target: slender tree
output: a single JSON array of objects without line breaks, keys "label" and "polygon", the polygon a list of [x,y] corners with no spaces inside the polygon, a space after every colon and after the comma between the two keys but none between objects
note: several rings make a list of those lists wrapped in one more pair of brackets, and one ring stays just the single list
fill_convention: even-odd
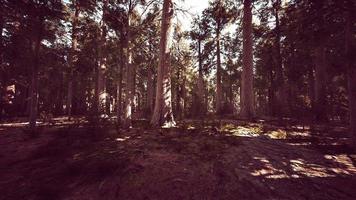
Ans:
[{"label": "slender tree", "polygon": [[215,35],[214,42],[215,40],[216,54],[216,92],[215,105],[216,113],[220,114],[222,110],[223,100],[222,75],[223,71],[222,67],[221,54],[221,44],[222,32],[226,25],[231,22],[234,17],[235,13],[235,8],[231,1],[214,0],[210,3],[209,7],[205,11],[206,15],[210,20],[210,24],[211,28]]},{"label": "slender tree", "polygon": [[198,17],[194,21],[194,23],[190,32],[190,36],[193,41],[194,41],[193,48],[196,51],[198,64],[198,72],[197,89],[196,93],[197,97],[196,101],[198,105],[197,111],[199,112],[195,114],[201,115],[205,115],[206,110],[205,99],[205,93],[206,87],[204,83],[205,82],[204,77],[204,71],[203,66],[204,58],[203,53],[204,47],[204,43],[208,38],[210,32],[208,27],[208,23],[206,18],[203,19]]}]

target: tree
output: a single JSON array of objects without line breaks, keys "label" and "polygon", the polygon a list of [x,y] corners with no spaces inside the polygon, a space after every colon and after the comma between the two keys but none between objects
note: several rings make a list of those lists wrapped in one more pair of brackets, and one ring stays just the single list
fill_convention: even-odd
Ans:
[{"label": "tree", "polygon": [[173,37],[173,33],[172,20],[174,12],[173,4],[172,0],[164,0],[162,14],[161,26],[160,45],[159,64],[158,69],[156,91],[156,98],[154,110],[151,122],[152,126],[161,126],[163,125],[168,127],[176,125],[175,123],[172,111],[171,83],[170,64],[170,49]]},{"label": "tree", "polygon": [[3,39],[3,33],[5,21],[5,17],[3,16],[4,10],[5,5],[0,5],[0,80],[1,78],[0,85],[0,122],[2,121],[3,109],[3,102],[5,91],[5,78],[4,76],[5,72],[3,64],[3,54],[4,50]]},{"label": "tree", "polygon": [[77,38],[78,36],[78,20],[80,12],[79,2],[77,0],[73,0],[72,4],[74,5],[74,13],[73,13],[71,18],[72,28],[72,42],[71,51],[69,57],[69,62],[68,60],[69,66],[68,83],[67,104],[66,103],[67,113],[68,117],[70,118],[72,114],[73,93],[73,70],[74,70],[77,59],[77,55],[76,54],[78,50],[77,48],[78,44]]},{"label": "tree", "polygon": [[46,19],[57,18],[61,17],[62,11],[62,4],[56,1],[40,2],[29,1],[25,3],[27,8],[25,11],[30,17],[30,23],[32,31],[30,36],[31,40],[31,50],[32,54],[31,67],[31,75],[30,98],[30,108],[29,121],[30,129],[33,130],[36,128],[36,121],[38,113],[38,98],[39,94],[38,89],[38,76],[40,61],[40,51],[41,43],[45,34],[46,29],[45,22]]},{"label": "tree", "polygon": [[221,35],[223,30],[228,23],[232,21],[236,12],[234,7],[231,1],[225,1],[217,0],[210,3],[209,8],[206,9],[204,15],[211,19],[210,24],[215,35],[216,49],[216,97],[215,101],[216,105],[215,110],[216,108],[216,113],[221,114],[223,102],[222,80],[221,79],[222,74],[221,57]]},{"label": "tree", "polygon": [[190,35],[191,39],[196,43],[194,44],[193,45],[193,50],[194,48],[197,53],[198,61],[198,70],[197,91],[197,101],[196,99],[197,105],[197,112],[199,112],[195,114],[201,115],[205,115],[206,110],[204,94],[205,93],[204,76],[203,61],[204,63],[203,51],[204,41],[207,40],[210,31],[209,31],[207,19],[202,19],[198,17],[197,18],[192,21],[194,21]]},{"label": "tree", "polygon": [[96,73],[96,77],[95,98],[95,113],[98,114],[105,112],[106,112],[107,96],[108,96],[106,90],[106,79],[105,74],[107,70],[107,53],[105,52],[107,32],[107,28],[105,20],[105,18],[107,14],[108,6],[108,2],[107,0],[103,0],[102,13],[102,18],[100,26],[99,39],[98,45],[97,49],[98,53]]},{"label": "tree", "polygon": [[287,110],[288,106],[287,107],[286,87],[285,83],[286,83],[283,70],[283,63],[281,53],[281,35],[280,20],[281,0],[275,0],[273,1],[272,2],[274,11],[275,23],[275,43],[276,57],[275,55],[276,77],[275,88],[272,88],[275,90],[276,100],[273,105],[273,108],[276,114],[280,116],[288,114]]},{"label": "tree", "polygon": [[356,4],[349,0],[350,1],[346,1],[344,14],[345,12],[345,52],[347,68],[348,76],[348,90],[349,112],[350,120],[349,122],[350,126],[350,130],[353,141],[352,147],[356,150],[356,62],[355,55],[356,45],[355,30],[353,14],[356,10],[355,9]]},{"label": "tree", "polygon": [[240,112],[241,117],[251,119],[254,115],[254,101],[253,78],[253,52],[252,29],[252,9],[251,0],[244,0],[243,15],[243,68],[241,80],[241,114]]}]

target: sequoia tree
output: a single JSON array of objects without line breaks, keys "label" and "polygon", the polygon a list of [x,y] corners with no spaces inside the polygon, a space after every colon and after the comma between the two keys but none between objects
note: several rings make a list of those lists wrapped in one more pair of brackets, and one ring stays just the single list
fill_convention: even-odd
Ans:
[{"label": "sequoia tree", "polygon": [[171,76],[170,69],[171,71],[170,58],[170,48],[172,44],[173,35],[172,20],[174,12],[173,4],[172,0],[164,0],[163,7],[161,23],[160,44],[159,62],[158,69],[156,91],[156,98],[154,110],[151,122],[152,126],[164,126],[169,127],[175,125],[172,109],[171,83]]},{"label": "sequoia tree", "polygon": [[254,102],[253,79],[253,51],[252,28],[252,6],[251,0],[244,0],[243,17],[243,68],[241,80],[241,117],[246,118],[252,118],[254,115]]}]

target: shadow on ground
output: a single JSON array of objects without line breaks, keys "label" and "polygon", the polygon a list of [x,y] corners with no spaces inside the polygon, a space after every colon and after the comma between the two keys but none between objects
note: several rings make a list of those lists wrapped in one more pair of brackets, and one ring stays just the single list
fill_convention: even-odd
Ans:
[{"label": "shadow on ground", "polygon": [[282,126],[264,122],[250,123],[230,120],[215,122],[186,121],[177,128],[167,129],[134,128],[128,131],[121,130],[120,133],[111,128],[51,128],[35,139],[28,139],[18,130],[3,130],[0,134],[0,199],[147,199],[356,199],[355,187],[356,183],[355,153],[346,147],[348,140],[347,134],[342,127],[302,127],[298,125]]}]

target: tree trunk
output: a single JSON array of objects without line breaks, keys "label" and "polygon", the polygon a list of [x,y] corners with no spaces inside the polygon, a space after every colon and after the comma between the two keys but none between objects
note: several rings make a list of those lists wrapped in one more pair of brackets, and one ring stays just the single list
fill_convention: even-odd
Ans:
[{"label": "tree trunk", "polygon": [[268,94],[268,104],[269,108],[268,111],[270,115],[274,116],[275,114],[274,103],[275,105],[275,98],[274,94],[275,82],[273,70],[273,69],[271,64],[268,70],[269,83]]},{"label": "tree trunk", "polygon": [[201,41],[199,38],[198,43],[198,60],[199,64],[198,79],[198,89],[197,93],[198,101],[197,99],[199,106],[199,115],[205,115],[206,110],[205,112],[204,99],[204,84],[203,69],[202,64],[201,45]]},{"label": "tree trunk", "polygon": [[252,9],[251,0],[244,0],[244,4],[243,27],[243,68],[241,86],[241,114],[240,112],[241,117],[249,119],[254,116],[254,102],[253,79],[253,52],[252,29]]},{"label": "tree trunk", "polygon": [[73,73],[77,59],[77,31],[78,33],[77,28],[79,14],[80,10],[79,11],[79,6],[76,0],[73,1],[73,2],[75,6],[75,12],[72,18],[72,43],[71,52],[69,56],[69,66],[68,83],[67,98],[66,107],[69,120],[72,114],[73,94]]},{"label": "tree trunk", "polygon": [[[178,119],[181,119],[182,103],[181,104],[182,94],[182,89],[180,83],[181,76],[180,71],[181,71],[179,67],[177,70],[176,78],[177,76],[176,89],[176,99],[175,104],[176,102],[176,113],[175,117]],[[178,59],[178,64],[179,62],[179,57]]]},{"label": "tree trunk", "polygon": [[315,105],[315,85],[314,70],[312,66],[309,71],[308,69],[308,86],[309,84],[308,91],[308,95],[310,99],[310,103],[311,109],[314,109]]},{"label": "tree trunk", "polygon": [[3,101],[4,97],[3,97],[5,93],[5,70],[3,64],[3,54],[4,50],[3,43],[3,27],[4,23],[2,14],[3,12],[4,11],[0,10],[1,11],[0,16],[0,80],[1,78],[0,83],[0,122],[2,121],[3,109]]},{"label": "tree trunk", "polygon": [[120,48],[120,56],[119,73],[119,78],[117,84],[117,97],[116,101],[117,107],[117,122],[120,126],[121,125],[122,111],[122,89],[123,83],[122,85],[123,79],[123,71],[125,63],[124,60],[125,59],[124,52],[124,40],[123,35],[121,35]]},{"label": "tree trunk", "polygon": [[99,94],[100,96],[99,89],[99,67],[98,67],[100,64],[99,51],[100,51],[98,46],[97,45],[96,57],[96,61],[95,59],[96,66],[94,68],[94,88],[93,111],[92,115],[98,115],[99,111]]},{"label": "tree trunk", "polygon": [[183,81],[181,87],[181,109],[182,107],[181,115],[181,119],[184,119],[187,107],[186,108],[187,104],[186,101],[187,97],[186,82],[186,78],[185,74],[186,74],[184,67],[183,70],[183,74],[182,72],[183,77]]},{"label": "tree trunk", "polygon": [[147,110],[149,114],[152,114],[153,109],[154,91],[154,77],[153,72],[151,68],[148,69],[147,86],[147,98],[146,102],[147,102],[146,110]]},{"label": "tree trunk", "polygon": [[280,28],[279,15],[279,11],[281,2],[280,0],[276,0],[274,3],[274,11],[276,24],[275,29],[275,33],[276,59],[276,88],[272,88],[275,89],[276,101],[274,104],[275,115],[276,113],[280,118],[284,115],[288,114],[287,100],[286,97],[287,97],[285,85],[285,78],[283,72],[282,60],[281,51],[281,46],[280,42],[281,38]]},{"label": "tree trunk", "polygon": [[[106,42],[107,28],[103,18],[101,24],[101,36],[99,41],[99,45],[98,49],[99,53],[98,74],[97,72],[98,78],[97,77],[98,83],[98,108],[99,114],[105,113],[106,109],[107,100],[106,85],[106,81],[105,74],[107,67],[107,61],[106,54],[104,51]],[[104,0],[103,3],[103,12],[102,16],[104,17],[106,13],[108,4],[108,0]]]},{"label": "tree trunk", "polygon": [[[352,138],[352,145],[351,143],[352,148],[356,149],[356,66],[355,62],[354,57],[352,54],[355,50],[355,40],[354,40],[352,31],[354,30],[352,20],[355,18],[352,18],[352,13],[351,9],[346,12],[345,35],[345,52],[347,65],[348,75],[348,97],[349,105],[350,127],[350,131]],[[350,0],[348,3],[348,8],[353,8],[352,3]]]},{"label": "tree trunk", "polygon": [[222,91],[221,74],[221,61],[220,44],[220,28],[219,24],[216,31],[217,37],[216,36],[217,48],[217,64],[216,81],[216,112],[217,114],[221,114],[222,108],[222,102],[223,98]]},{"label": "tree trunk", "polygon": [[326,99],[326,54],[325,47],[323,42],[321,42],[319,46],[317,48],[315,52],[315,101],[315,105],[314,109],[315,119],[320,122],[324,122],[328,121],[327,115],[326,110],[327,112]]},{"label": "tree trunk", "polygon": [[174,126],[175,124],[172,109],[171,84],[170,48],[172,43],[173,37],[172,23],[173,11],[173,5],[172,0],[164,0],[163,6],[161,26],[160,45],[159,63],[158,70],[156,92],[156,99],[154,111],[151,121],[152,126],[161,126],[163,125],[167,127]]},{"label": "tree trunk", "polygon": [[132,11],[128,11],[128,20],[126,26],[127,35],[126,42],[126,53],[125,51],[126,59],[126,87],[125,104],[123,124],[125,128],[127,128],[131,127],[133,110],[134,98],[134,90],[133,92],[134,86],[134,79],[132,59],[131,40],[131,19]]},{"label": "tree trunk", "polygon": [[353,140],[353,148],[356,148],[356,68],[355,64],[349,66],[348,75],[348,81],[349,93],[348,91],[349,99],[349,106],[350,124],[350,130]]},{"label": "tree trunk", "polygon": [[38,20],[38,31],[37,36],[34,42],[33,43],[33,60],[32,64],[31,77],[30,104],[30,109],[29,122],[30,128],[31,130],[35,130],[36,126],[36,122],[38,111],[38,78],[39,58],[39,54],[42,37],[42,28],[43,19],[41,18],[39,19]]}]

